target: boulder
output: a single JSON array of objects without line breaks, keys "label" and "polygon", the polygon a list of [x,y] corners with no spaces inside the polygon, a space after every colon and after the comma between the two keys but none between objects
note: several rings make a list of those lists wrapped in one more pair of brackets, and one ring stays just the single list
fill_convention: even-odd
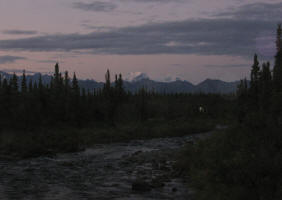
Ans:
[{"label": "boulder", "polygon": [[140,180],[137,180],[133,182],[132,185],[132,189],[133,191],[142,192],[148,192],[152,190],[152,187],[148,182]]}]

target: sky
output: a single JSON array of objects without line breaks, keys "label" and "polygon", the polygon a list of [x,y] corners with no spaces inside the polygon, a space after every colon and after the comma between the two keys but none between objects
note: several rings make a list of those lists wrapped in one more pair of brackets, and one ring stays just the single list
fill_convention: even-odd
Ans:
[{"label": "sky", "polygon": [[275,53],[275,35],[277,24],[282,22],[282,0],[126,0],[0,0],[0,70],[12,72],[24,69],[31,72],[51,73],[56,62],[59,62],[62,71],[67,70],[71,73],[75,72],[80,79],[93,79],[103,82],[105,71],[109,68],[112,74],[121,73],[125,78],[130,74],[138,72],[146,73],[152,80],[167,81],[179,78],[196,84],[208,78],[229,81],[233,81],[248,77],[254,53],[258,54],[260,61],[269,61],[273,63],[273,57]]}]

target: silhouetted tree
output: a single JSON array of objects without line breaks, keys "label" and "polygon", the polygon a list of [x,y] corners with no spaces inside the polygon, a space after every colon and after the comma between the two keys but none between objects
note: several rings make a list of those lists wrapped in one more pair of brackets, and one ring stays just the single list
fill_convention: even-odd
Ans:
[{"label": "silhouetted tree", "polygon": [[260,78],[260,85],[259,83],[260,91],[260,100],[261,114],[262,112],[265,117],[269,111],[271,103],[272,93],[272,77],[270,69],[270,64],[269,62],[267,63],[263,63]]},{"label": "silhouetted tree", "polygon": [[22,76],[21,86],[21,90],[24,94],[25,93],[27,92],[27,88],[26,79],[25,71],[24,69]]},{"label": "silhouetted tree", "polygon": [[10,85],[13,92],[18,92],[18,79],[15,73],[14,73],[11,80],[10,81]]},{"label": "silhouetted tree", "polygon": [[257,55],[255,53],[254,58],[254,62],[251,70],[251,74],[250,91],[250,96],[252,103],[252,105],[249,105],[253,107],[253,109],[257,110],[259,105],[258,106],[259,92],[259,81],[260,69]]},{"label": "silhouetted tree", "polygon": [[277,52],[275,58],[275,62],[273,70],[273,115],[275,116],[273,116],[276,122],[282,124],[282,53],[281,44],[282,46],[281,39],[282,33],[281,24],[279,24],[277,30],[277,35],[276,44]]}]

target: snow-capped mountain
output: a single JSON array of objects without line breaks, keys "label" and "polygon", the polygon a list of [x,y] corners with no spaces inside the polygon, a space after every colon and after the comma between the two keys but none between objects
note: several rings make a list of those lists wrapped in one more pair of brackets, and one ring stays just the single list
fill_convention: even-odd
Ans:
[{"label": "snow-capped mountain", "polygon": [[135,82],[140,81],[144,79],[149,79],[149,77],[146,73],[138,72],[131,72],[127,74],[125,78],[126,81],[131,82]]}]

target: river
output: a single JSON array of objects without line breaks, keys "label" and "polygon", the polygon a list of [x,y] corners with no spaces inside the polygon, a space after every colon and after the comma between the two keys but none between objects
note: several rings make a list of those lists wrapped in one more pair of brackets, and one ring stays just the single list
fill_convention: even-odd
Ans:
[{"label": "river", "polygon": [[191,192],[183,180],[173,175],[174,172],[172,166],[175,161],[175,152],[181,148],[185,143],[193,140],[193,136],[166,138],[146,140],[137,140],[126,143],[105,144],[97,145],[78,153],[64,154],[60,154],[55,157],[45,157],[16,161],[0,161],[0,200],[80,200],[99,199],[104,200],[109,199],[124,200],[167,199],[188,200]]}]

